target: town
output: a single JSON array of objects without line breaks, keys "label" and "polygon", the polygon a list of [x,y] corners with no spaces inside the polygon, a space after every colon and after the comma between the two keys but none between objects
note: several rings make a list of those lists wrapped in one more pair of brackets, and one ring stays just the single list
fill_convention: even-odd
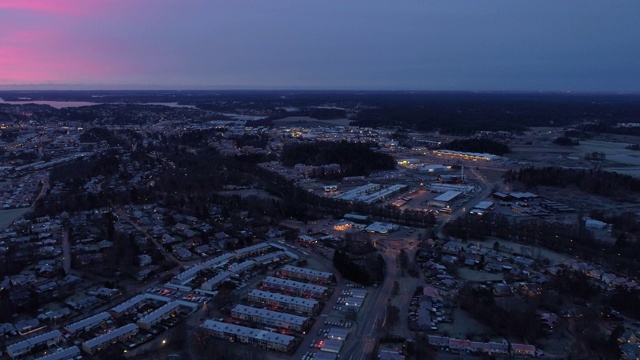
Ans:
[{"label": "town", "polygon": [[640,136],[617,134],[580,138],[590,124],[477,132],[461,135],[384,126],[354,125],[352,119],[367,107],[351,102],[321,102],[312,106],[224,100],[207,109],[191,104],[108,103],[56,108],[64,101],[0,103],[1,195],[0,226],[0,351],[3,358],[51,360],[125,358],[205,359],[219,353],[219,358],[328,360],[337,359],[377,359],[640,358],[640,294],[636,240],[640,234],[639,169],[633,144],[640,144]]}]

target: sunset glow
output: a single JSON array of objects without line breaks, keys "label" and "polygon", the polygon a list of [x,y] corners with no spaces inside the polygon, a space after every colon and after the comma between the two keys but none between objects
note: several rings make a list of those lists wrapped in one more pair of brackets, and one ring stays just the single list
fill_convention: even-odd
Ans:
[{"label": "sunset glow", "polygon": [[[445,3],[413,0],[395,4],[379,1],[328,1],[322,2],[285,0],[274,2],[251,0],[236,2],[217,1],[125,0],[0,0],[0,86],[29,84],[146,87],[335,88],[470,90],[474,89],[517,90],[637,90],[640,71],[635,59],[640,55],[640,29],[636,24],[640,9],[636,3],[608,3],[592,0],[582,3],[577,14],[575,5],[548,1],[517,4],[507,1]],[[598,26],[588,19],[598,17]]]}]

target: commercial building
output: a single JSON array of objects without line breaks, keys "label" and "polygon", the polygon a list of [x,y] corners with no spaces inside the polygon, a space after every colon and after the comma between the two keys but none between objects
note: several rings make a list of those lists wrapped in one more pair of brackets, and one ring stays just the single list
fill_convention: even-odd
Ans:
[{"label": "commercial building", "polygon": [[450,190],[452,191],[447,191],[433,199],[434,200],[429,201],[429,205],[443,208],[446,207],[450,207],[451,202],[461,195],[461,193],[462,192]]},{"label": "commercial building", "polygon": [[245,344],[250,344],[272,350],[284,352],[290,352],[295,346],[295,338],[291,336],[252,328],[211,320],[207,320],[200,327],[205,334],[233,342],[237,342]]},{"label": "commercial building", "polygon": [[281,291],[294,294],[294,295],[309,296],[319,299],[326,297],[328,294],[328,289],[327,287],[285,279],[268,276],[261,282],[267,289]]},{"label": "commercial building", "polygon": [[82,350],[88,354],[92,355],[100,351],[105,349],[114,343],[127,339],[134,335],[138,332],[138,326],[135,324],[128,324],[126,325],[115,329],[107,333],[91,339],[86,341],[82,345]]},{"label": "commercial building", "polygon": [[231,311],[231,317],[238,319],[258,323],[273,327],[280,328],[302,332],[308,327],[309,318],[295,315],[267,310],[243,305],[236,305]]},{"label": "commercial building", "polygon": [[248,295],[248,300],[253,303],[264,304],[276,306],[285,310],[290,310],[310,315],[314,314],[319,308],[319,303],[315,300],[288,296],[254,289]]},{"label": "commercial building", "polygon": [[344,342],[337,340],[325,339],[327,340],[323,340],[320,350],[326,352],[338,354],[342,348]]},{"label": "commercial building", "polygon": [[280,274],[291,278],[300,279],[326,284],[333,282],[334,278],[332,273],[313,270],[294,266],[286,265],[280,270]]},{"label": "commercial building", "polygon": [[334,198],[347,201],[356,201],[360,197],[374,192],[382,188],[382,185],[378,184],[370,183],[365,185],[364,185],[348,191],[342,193],[334,197]]},{"label": "commercial building", "polygon": [[335,340],[344,341],[348,335],[349,331],[346,329],[340,328],[336,328],[332,327],[327,334],[327,339]]},{"label": "commercial building", "polygon": [[465,152],[450,150],[434,150],[433,154],[437,156],[441,156],[460,159],[464,160],[477,161],[492,161],[500,159],[501,157],[493,154],[483,153]]}]

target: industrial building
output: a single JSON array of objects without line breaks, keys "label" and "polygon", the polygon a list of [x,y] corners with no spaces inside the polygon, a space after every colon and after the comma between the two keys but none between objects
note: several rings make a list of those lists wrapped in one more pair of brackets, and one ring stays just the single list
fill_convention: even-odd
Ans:
[{"label": "industrial building", "polygon": [[338,354],[342,348],[344,342],[337,340],[325,339],[327,340],[324,340],[320,349],[321,351]]},{"label": "industrial building", "polygon": [[332,327],[327,334],[327,339],[343,341],[345,341],[347,336],[348,336],[349,331],[346,329],[340,328],[336,328]]},{"label": "industrial building", "polygon": [[322,286],[290,280],[267,276],[262,282],[267,289],[286,292],[302,296],[308,296],[319,299],[326,297],[328,294],[328,288]]},{"label": "industrial building", "polygon": [[254,303],[271,305],[279,307],[285,310],[290,310],[310,315],[314,314],[319,308],[319,303],[315,300],[295,297],[253,289],[248,295],[248,300]]},{"label": "industrial building", "polygon": [[328,284],[334,282],[334,276],[332,273],[313,270],[294,266],[286,265],[280,270],[280,274],[284,276],[297,279],[301,279],[311,281],[318,283]]},{"label": "industrial building", "polygon": [[391,223],[374,222],[366,227],[365,227],[364,231],[371,233],[384,234],[384,235],[388,234],[393,231],[399,230],[399,226],[395,224]]},{"label": "industrial building", "polygon": [[105,349],[114,343],[120,341],[127,339],[134,335],[138,332],[138,326],[134,324],[127,324],[127,325],[117,328],[107,333],[91,339],[86,341],[82,345],[82,350],[88,354],[92,355],[100,351]]},{"label": "industrial building", "polygon": [[292,336],[232,324],[210,320],[206,320],[200,327],[205,334],[230,341],[245,344],[250,344],[272,350],[284,352],[290,352],[294,347],[296,342],[294,337]]},{"label": "industrial building", "polygon": [[452,191],[452,190],[444,193],[438,196],[429,202],[429,205],[437,207],[445,208],[446,207],[450,207],[452,201],[462,194],[461,192],[457,191]]},{"label": "industrial building", "polygon": [[111,316],[116,319],[129,311],[136,310],[145,304],[152,302],[156,302],[167,303],[173,300],[167,297],[162,296],[149,293],[144,293],[146,294],[137,295],[115,306],[109,310]]},{"label": "industrial building", "polygon": [[295,315],[267,310],[243,305],[235,305],[231,311],[231,316],[237,319],[255,322],[269,326],[302,332],[307,328],[309,322],[309,318]]},{"label": "industrial building", "polygon": [[433,154],[437,156],[443,156],[473,161],[494,161],[499,159],[501,157],[493,154],[483,153],[465,152],[450,150],[434,150]]}]

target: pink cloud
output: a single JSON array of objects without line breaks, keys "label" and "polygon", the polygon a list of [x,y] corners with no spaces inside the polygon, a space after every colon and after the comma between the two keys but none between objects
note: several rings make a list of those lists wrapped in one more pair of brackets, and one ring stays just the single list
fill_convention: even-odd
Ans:
[{"label": "pink cloud", "polygon": [[114,74],[126,74],[129,70],[125,60],[118,57],[106,57],[97,51],[92,51],[92,45],[88,39],[84,44],[81,40],[75,39],[70,45],[70,39],[60,32],[40,30],[21,30],[4,34],[0,42],[0,83],[7,84],[19,84],[55,82],[94,81],[107,78]]},{"label": "pink cloud", "polygon": [[87,11],[90,10],[89,2],[85,1],[57,0],[53,1],[43,0],[5,0],[0,3],[0,9],[14,10],[18,11],[37,12],[49,13],[67,15],[82,15],[87,14]]}]

